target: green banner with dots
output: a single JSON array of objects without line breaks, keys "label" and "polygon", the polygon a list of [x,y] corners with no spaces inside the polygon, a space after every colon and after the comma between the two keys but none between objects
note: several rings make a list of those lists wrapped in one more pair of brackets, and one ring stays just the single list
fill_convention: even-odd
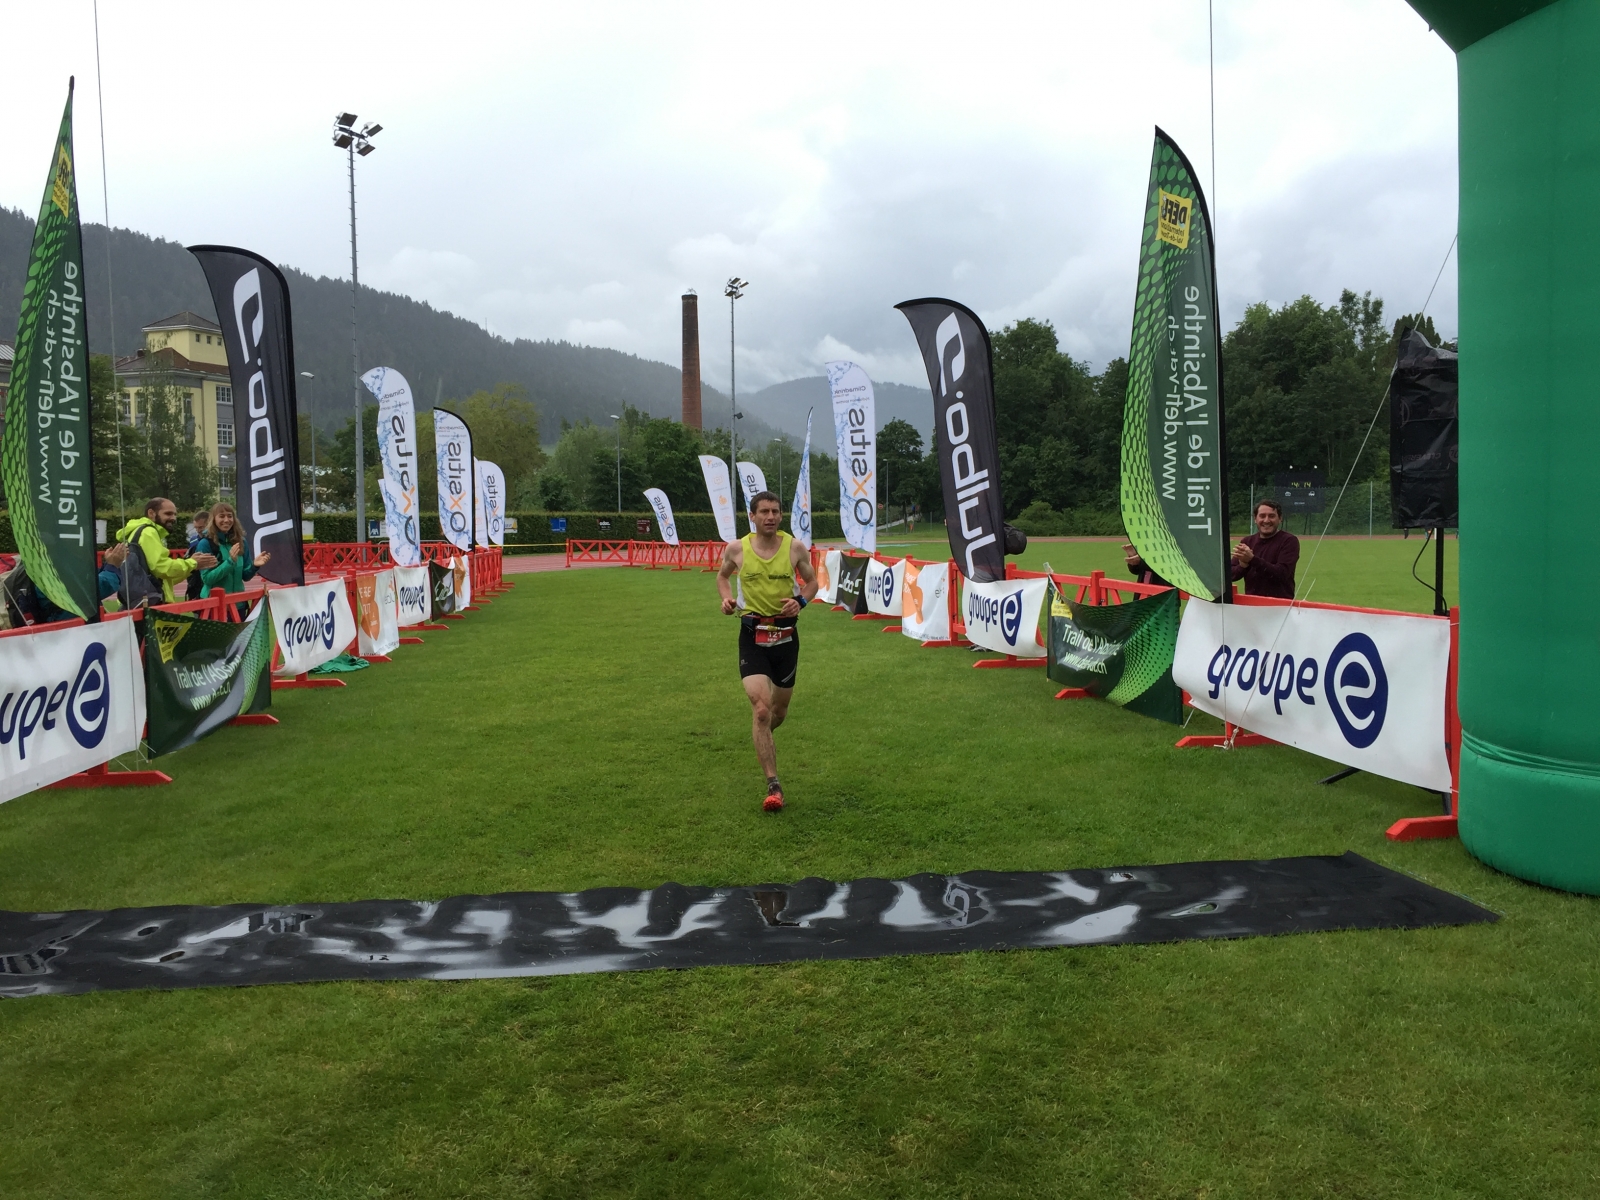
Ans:
[{"label": "green banner with dots", "polygon": [[1047,672],[1050,679],[1146,716],[1182,725],[1182,695],[1172,675],[1180,619],[1179,595],[1176,589],[1120,604],[1093,605],[1067,600],[1051,586]]},{"label": "green banner with dots", "polygon": [[91,621],[98,617],[85,293],[72,138],[72,90],[70,86],[34,236],[21,302],[0,464],[15,539],[25,570],[38,589],[61,609]]},{"label": "green banner with dots", "polygon": [[1140,257],[1121,448],[1121,512],[1128,536],[1146,565],[1176,587],[1205,600],[1220,599],[1227,589],[1229,552],[1223,408],[1212,226],[1206,204],[1189,162],[1175,143],[1158,127],[1151,166]]}]

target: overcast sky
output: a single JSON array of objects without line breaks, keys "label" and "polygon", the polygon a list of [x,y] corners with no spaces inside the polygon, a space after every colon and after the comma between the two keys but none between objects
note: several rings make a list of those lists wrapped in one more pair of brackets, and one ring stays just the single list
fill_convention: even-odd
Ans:
[{"label": "overcast sky", "polygon": [[[362,279],[466,316],[507,337],[566,339],[679,362],[678,294],[699,290],[706,381],[727,386],[727,276],[752,281],[738,312],[740,389],[819,372],[826,358],[852,357],[880,379],[926,384],[909,327],[891,305],[919,295],[946,295],[972,306],[993,329],[1027,315],[1052,321],[1066,350],[1098,367],[1127,351],[1140,223],[1154,125],[1173,134],[1210,184],[1207,11],[1204,0],[1148,5],[1085,3],[536,4],[149,4],[101,0],[100,24],[111,223],[178,241],[239,244],[306,271],[349,278],[346,158],[328,142],[332,116],[347,109],[384,125],[375,153],[357,163]],[[1212,193],[1225,324],[1256,300],[1278,305],[1305,293],[1330,304],[1345,286],[1381,295],[1391,316],[1422,306],[1457,224],[1454,57],[1402,0],[1217,0],[1215,15],[1216,177]],[[84,219],[101,220],[102,184],[91,2],[56,0],[9,11],[0,95],[9,151],[0,158],[0,204],[37,213],[68,75],[78,75],[78,178]],[[1429,307],[1444,334],[1457,330],[1453,255]]]}]

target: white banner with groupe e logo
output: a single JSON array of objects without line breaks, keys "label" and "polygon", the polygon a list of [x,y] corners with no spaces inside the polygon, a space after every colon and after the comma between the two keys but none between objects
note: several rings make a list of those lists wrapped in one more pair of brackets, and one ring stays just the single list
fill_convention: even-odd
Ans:
[{"label": "white banner with groupe e logo", "polygon": [[0,803],[136,750],[147,718],[145,686],[134,620],[117,619],[94,624],[0,638]]},{"label": "white banner with groupe e logo", "polygon": [[902,615],[902,588],[905,572],[905,560],[887,564],[874,558],[867,566],[865,581],[868,611],[875,614],[898,617]]},{"label": "white banner with groupe e logo", "polygon": [[357,628],[343,579],[295,588],[272,589],[268,595],[268,606],[282,660],[274,674],[285,676],[301,675],[344,652],[357,637]]},{"label": "white banner with groupe e logo", "polygon": [[964,579],[962,590],[962,613],[968,639],[984,648],[1023,658],[1044,658],[1047,651],[1039,633],[1040,614],[1045,600],[1048,579],[1031,579],[976,582]]},{"label": "white banner with groupe e logo", "polygon": [[395,567],[394,572],[398,610],[398,624],[402,629],[427,622],[432,615],[431,594],[431,581],[428,567],[426,563],[415,567]]},{"label": "white banner with groupe e logo", "polygon": [[950,638],[950,625],[947,598],[949,583],[949,563],[932,563],[920,567],[907,559],[903,581],[902,618],[901,633],[922,641],[942,641]]},{"label": "white banner with groupe e logo", "polygon": [[1192,706],[1264,736],[1361,770],[1445,792],[1452,786],[1444,729],[1450,629],[1447,618],[1278,603],[1222,604],[1191,600],[1183,613],[1172,676],[1190,694]]}]

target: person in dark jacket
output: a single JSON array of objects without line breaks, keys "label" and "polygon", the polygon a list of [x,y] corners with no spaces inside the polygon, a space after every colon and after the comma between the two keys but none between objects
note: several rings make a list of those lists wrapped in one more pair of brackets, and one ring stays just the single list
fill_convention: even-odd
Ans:
[{"label": "person in dark jacket", "polygon": [[1257,532],[1242,539],[1233,550],[1231,577],[1235,580],[1244,579],[1247,595],[1293,599],[1295,594],[1295,573],[1299,555],[1299,544],[1296,536],[1282,529],[1282,509],[1275,501],[1263,500],[1257,504],[1254,516]]},{"label": "person in dark jacket", "polygon": [[205,529],[196,543],[196,553],[216,556],[216,565],[201,572],[201,596],[209,595],[213,588],[221,588],[228,594],[241,592],[245,584],[270,557],[270,551],[248,557],[243,533],[232,505],[221,501],[207,513]]}]

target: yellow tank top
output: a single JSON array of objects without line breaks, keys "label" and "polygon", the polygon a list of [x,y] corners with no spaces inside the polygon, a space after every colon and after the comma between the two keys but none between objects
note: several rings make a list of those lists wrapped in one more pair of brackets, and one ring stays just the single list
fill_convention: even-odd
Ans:
[{"label": "yellow tank top", "polygon": [[754,534],[747,534],[741,539],[742,563],[739,578],[743,600],[740,613],[776,617],[785,601],[793,597],[795,582],[793,565],[790,559],[792,539],[789,534],[778,531],[779,546],[771,558],[763,558],[756,553],[753,543]]}]

